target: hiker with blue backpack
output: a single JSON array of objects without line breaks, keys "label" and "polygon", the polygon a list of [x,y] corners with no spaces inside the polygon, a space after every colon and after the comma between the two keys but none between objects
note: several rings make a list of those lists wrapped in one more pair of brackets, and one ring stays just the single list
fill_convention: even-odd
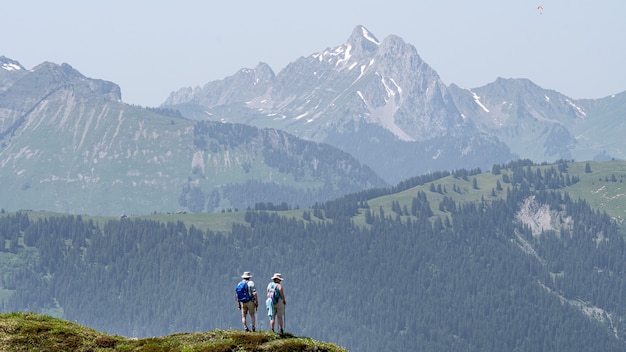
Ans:
[{"label": "hiker with blue backpack", "polygon": [[286,301],[282,284],[283,279],[281,273],[275,273],[271,279],[272,280],[267,287],[267,292],[266,307],[270,321],[270,327],[274,333],[275,319],[277,317],[280,331],[280,334],[284,334],[284,318]]},{"label": "hiker with blue backpack", "polygon": [[247,315],[250,315],[252,326],[251,326],[253,333],[256,329],[256,320],[255,313],[258,307],[258,299],[254,283],[251,279],[252,276],[250,272],[244,272],[242,276],[241,275],[242,280],[236,287],[236,296],[238,310],[240,310],[242,315],[241,316],[243,326],[246,332],[250,331],[247,324]]}]

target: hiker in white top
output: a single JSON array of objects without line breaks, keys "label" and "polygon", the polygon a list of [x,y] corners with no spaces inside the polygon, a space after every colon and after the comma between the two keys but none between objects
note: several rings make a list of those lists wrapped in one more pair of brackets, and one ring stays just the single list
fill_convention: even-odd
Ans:
[{"label": "hiker in white top", "polygon": [[251,326],[253,333],[256,329],[256,320],[255,313],[258,307],[258,300],[254,282],[250,279],[252,276],[250,272],[244,272],[242,276],[242,281],[237,286],[235,296],[237,303],[237,307],[241,312],[241,317],[243,326],[246,332],[250,331],[247,324],[247,314],[249,314],[251,319]]},{"label": "hiker in white top", "polygon": [[284,318],[286,301],[283,287],[281,283],[283,280],[281,273],[275,273],[271,279],[272,281],[268,284],[267,291],[267,297],[266,305],[270,322],[270,327],[274,333],[275,318],[278,318],[278,323],[281,334],[284,334]]}]

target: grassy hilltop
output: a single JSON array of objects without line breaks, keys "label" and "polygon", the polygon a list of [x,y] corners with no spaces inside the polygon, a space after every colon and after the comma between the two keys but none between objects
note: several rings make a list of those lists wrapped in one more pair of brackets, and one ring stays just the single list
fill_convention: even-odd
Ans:
[{"label": "grassy hilltop", "polygon": [[[448,212],[437,210],[445,196],[460,204],[490,202],[500,199],[505,199],[510,184],[502,182],[503,176],[513,177],[513,170],[503,168],[498,175],[488,172],[480,173],[464,179],[450,175],[403,190],[372,198],[367,201],[369,207],[374,213],[381,209],[387,214],[394,213],[393,206],[395,202],[400,208],[411,207],[411,201],[418,191],[427,192],[429,205],[435,216],[446,217]],[[607,213],[621,225],[626,217],[626,193],[623,182],[626,178],[626,161],[613,160],[602,162],[568,162],[566,174],[579,179],[577,183],[560,188],[560,190],[566,192],[574,199],[584,199],[593,209]],[[230,232],[232,224],[247,225],[244,219],[245,211],[217,213],[159,214],[140,215],[131,217],[160,221],[164,223],[182,221],[188,227],[192,225],[200,229],[209,229],[213,231]],[[312,209],[299,209],[301,210],[277,211],[280,215],[299,220],[304,220],[303,214]],[[357,226],[366,226],[365,209],[360,209],[358,214],[354,215],[352,219]],[[534,172],[546,170],[557,167],[557,164],[543,164],[530,167]],[[88,217],[102,225],[107,220],[113,220],[117,217]],[[35,220],[38,216],[45,217],[55,214],[43,212],[32,212],[28,215]]]},{"label": "grassy hilltop", "polygon": [[[400,208],[411,207],[411,200],[419,190],[428,193],[428,202],[435,216],[446,217],[448,212],[437,210],[445,196],[460,204],[483,202],[506,198],[506,189],[511,185],[501,181],[504,174],[512,178],[513,170],[502,168],[499,175],[488,172],[476,174],[466,179],[459,178],[452,175],[443,177],[400,191],[372,198],[367,201],[369,208],[375,212],[381,209],[388,214],[393,213],[393,203],[397,203]],[[559,190],[569,193],[573,199],[584,199],[593,209],[605,212],[617,221],[621,225],[626,217],[626,193],[622,184],[626,178],[626,161],[613,160],[601,162],[568,162],[566,174],[578,177],[578,183],[563,187]],[[230,233],[233,224],[248,226],[245,220],[246,210],[220,213],[154,213],[128,216],[130,218],[152,220],[164,223],[181,221],[188,227],[193,226],[199,229],[225,233]],[[282,216],[304,221],[304,213],[312,209],[297,209],[299,210],[274,211]],[[46,211],[28,211],[29,217],[34,220],[55,216],[62,216],[68,214]],[[82,215],[83,219],[92,220],[101,227],[110,220],[119,220],[118,216],[92,216]],[[364,208],[351,218],[357,226],[366,226]],[[530,167],[534,172],[554,168],[558,164],[543,164]],[[502,189],[498,190],[498,181]],[[333,221],[327,218],[323,221]],[[444,191],[437,191],[438,187]]]},{"label": "grassy hilltop", "polygon": [[115,335],[110,335],[67,321],[33,313],[2,313],[0,317],[0,350],[5,352],[30,351],[44,351],[48,352],[63,351],[153,351],[166,352],[182,351],[191,352],[260,351],[347,351],[335,345],[321,342],[306,338],[297,337],[290,334],[280,335],[269,332],[246,333],[242,331],[226,330],[216,330],[208,332],[179,333],[166,336],[137,339],[131,339]]}]

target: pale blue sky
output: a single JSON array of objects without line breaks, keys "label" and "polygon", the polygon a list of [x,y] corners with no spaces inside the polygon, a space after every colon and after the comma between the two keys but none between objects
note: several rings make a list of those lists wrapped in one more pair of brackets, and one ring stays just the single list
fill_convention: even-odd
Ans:
[{"label": "pale blue sky", "polygon": [[[194,87],[235,74],[240,68],[252,68],[261,61],[269,64],[276,73],[298,58],[343,44],[357,25],[365,25],[380,41],[393,33],[415,47],[422,58],[435,69],[446,84],[454,83],[464,88],[474,88],[494,81],[497,77],[530,79],[544,88],[556,90],[573,98],[599,98],[626,90],[626,0],[444,0],[326,1],[305,2],[296,0],[236,1],[205,1],[117,0],[101,1],[67,0],[49,1],[19,0],[0,4],[0,54],[16,60],[29,69],[45,61],[69,64],[88,77],[111,81],[120,85],[124,102],[154,107],[163,102],[171,92],[183,87]],[[544,9],[541,15],[537,9],[540,4]]]}]

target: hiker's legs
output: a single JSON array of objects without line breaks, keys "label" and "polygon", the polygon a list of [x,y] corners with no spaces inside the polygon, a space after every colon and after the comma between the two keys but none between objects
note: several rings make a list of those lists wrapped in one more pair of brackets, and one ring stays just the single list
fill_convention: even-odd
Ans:
[{"label": "hiker's legs", "polygon": [[272,331],[274,331],[274,323],[275,321],[273,316],[271,319],[270,317],[270,326]]},{"label": "hiker's legs", "polygon": [[277,316],[278,320],[279,330],[282,334],[283,330],[283,315],[279,315]]},{"label": "hiker's legs", "polygon": [[252,326],[256,326],[255,325],[254,308],[254,303],[252,303],[252,309],[250,309],[250,305],[248,304],[251,302],[247,302],[242,304],[242,311],[241,309],[242,315],[242,324],[245,329],[248,330],[247,321],[247,314],[250,314],[251,319],[252,323]]},{"label": "hiker's legs", "polygon": [[246,312],[245,314],[244,309],[242,309],[242,315],[241,319],[243,327],[246,329],[248,328],[247,325],[247,321]]},{"label": "hiker's legs", "polygon": [[278,318],[279,332],[283,333],[284,323],[284,319],[283,319],[285,312],[285,306],[281,299],[274,305],[275,309],[275,316]]}]

